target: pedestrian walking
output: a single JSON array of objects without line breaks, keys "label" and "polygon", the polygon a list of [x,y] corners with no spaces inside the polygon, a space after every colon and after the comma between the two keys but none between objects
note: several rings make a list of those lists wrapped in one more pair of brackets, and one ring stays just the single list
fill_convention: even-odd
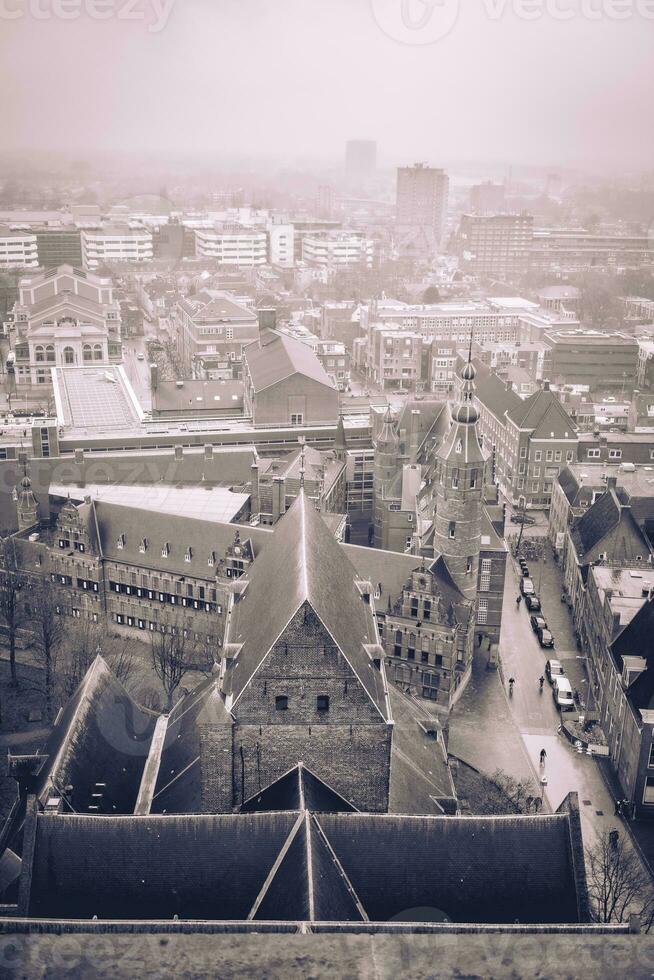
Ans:
[{"label": "pedestrian walking", "polygon": [[546,760],[547,754],[545,748],[542,748],[540,752],[540,767],[544,767]]}]

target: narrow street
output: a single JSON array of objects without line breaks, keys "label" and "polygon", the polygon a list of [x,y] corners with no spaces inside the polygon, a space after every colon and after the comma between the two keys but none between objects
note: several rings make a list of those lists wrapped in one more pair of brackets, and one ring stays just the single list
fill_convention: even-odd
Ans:
[{"label": "narrow street", "polygon": [[[577,649],[571,617],[566,604],[560,602],[561,574],[550,549],[546,544],[543,562],[530,562],[530,573],[542,602],[544,616],[555,638],[555,650],[542,650],[531,628],[528,611],[523,602],[516,608],[520,573],[513,556],[508,557],[500,648],[502,672],[486,670],[487,654],[476,652],[473,675],[463,696],[453,710],[450,721],[450,752],[489,774],[499,769],[517,778],[531,777],[538,784],[545,776],[544,801],[548,810],[555,810],[570,790],[578,793],[585,841],[590,847],[603,832],[614,827],[623,830],[622,822],[614,814],[614,801],[594,758],[578,753],[563,735],[558,734],[560,716],[554,704],[551,687],[547,680],[541,694],[539,681],[549,657],[561,660],[573,687],[578,689],[585,701],[587,684],[583,661]],[[508,696],[508,679],[515,677],[514,695]],[[547,754],[545,766],[540,767],[540,751],[544,748]],[[543,533],[545,527],[532,528],[530,537]]]}]

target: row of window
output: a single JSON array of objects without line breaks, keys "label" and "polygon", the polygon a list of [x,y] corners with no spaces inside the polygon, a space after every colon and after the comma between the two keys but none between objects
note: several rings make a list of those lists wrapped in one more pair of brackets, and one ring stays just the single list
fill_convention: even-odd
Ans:
[{"label": "row of window", "polygon": [[[116,624],[139,629],[145,631],[166,633],[167,632],[173,635],[177,635],[180,630],[177,626],[159,623],[122,613],[116,613],[114,617]],[[208,644],[212,644],[216,642],[216,638],[211,635],[203,636],[197,633],[192,633],[188,628],[183,628],[181,631],[185,639],[193,638],[196,642],[202,639]]]},{"label": "row of window", "polygon": [[222,613],[222,605],[187,596],[181,596],[167,592],[155,591],[143,587],[110,581],[111,592],[147,599],[152,601],[157,600],[162,604],[179,605],[186,608],[193,608],[200,611]]}]

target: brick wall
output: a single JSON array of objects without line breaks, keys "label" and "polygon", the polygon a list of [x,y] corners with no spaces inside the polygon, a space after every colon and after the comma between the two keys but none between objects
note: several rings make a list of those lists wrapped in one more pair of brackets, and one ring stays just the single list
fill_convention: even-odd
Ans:
[{"label": "brick wall", "polygon": [[214,726],[202,725],[200,729],[201,811],[207,813],[231,812],[233,805],[233,778],[232,769],[233,747],[233,726]]}]

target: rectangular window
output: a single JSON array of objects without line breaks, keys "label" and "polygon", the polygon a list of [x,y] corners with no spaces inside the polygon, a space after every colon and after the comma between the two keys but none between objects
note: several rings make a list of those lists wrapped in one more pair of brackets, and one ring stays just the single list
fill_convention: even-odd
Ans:
[{"label": "rectangular window", "polygon": [[588,449],[587,452],[587,458],[590,459],[600,458],[600,449]]},{"label": "rectangular window", "polygon": [[654,804],[654,777],[648,777],[646,778],[643,796],[643,804]]},{"label": "rectangular window", "polygon": [[482,573],[480,577],[480,591],[490,591],[490,581],[491,577],[489,573]]},{"label": "rectangular window", "polygon": [[318,695],[316,701],[317,712],[325,712],[329,711],[329,704],[330,700],[328,695]]},{"label": "rectangular window", "polygon": [[622,449],[609,449],[609,459],[616,460],[622,458]]},{"label": "rectangular window", "polygon": [[453,539],[455,536],[456,525],[455,522],[449,522],[448,532],[449,538]]},{"label": "rectangular window", "polygon": [[552,450],[548,450],[546,454],[546,462],[552,462],[553,460],[553,452]]},{"label": "rectangular window", "polygon": [[275,697],[275,707],[277,711],[286,711],[288,708],[288,697],[284,695],[279,695]]},{"label": "rectangular window", "polygon": [[488,620],[488,599],[483,598],[479,598],[478,603],[478,607],[477,622],[480,624],[486,624]]},{"label": "rectangular window", "polygon": [[492,559],[481,559],[481,569],[482,573],[490,573],[492,568]]},{"label": "rectangular window", "polygon": [[542,451],[538,450],[536,450],[534,454],[534,458],[535,462],[540,462],[542,459]]},{"label": "rectangular window", "polygon": [[654,768],[654,742],[651,743],[650,748],[648,763],[648,768]]},{"label": "rectangular window", "polygon": [[304,425],[304,418],[303,413],[292,413],[290,419],[291,425]]}]

